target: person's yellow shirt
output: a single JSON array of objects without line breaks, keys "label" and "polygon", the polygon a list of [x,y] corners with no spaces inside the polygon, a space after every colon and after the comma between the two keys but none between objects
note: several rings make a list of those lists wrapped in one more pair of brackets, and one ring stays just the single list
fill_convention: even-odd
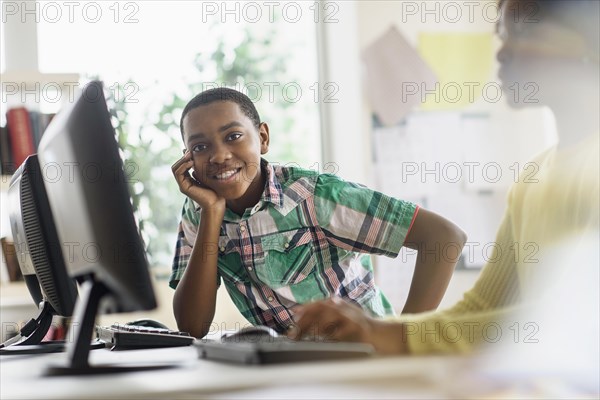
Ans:
[{"label": "person's yellow shirt", "polygon": [[[530,291],[543,290],[543,285],[533,283],[551,276],[557,276],[554,270],[556,263],[542,262],[542,255],[555,248],[560,248],[562,243],[571,243],[574,238],[583,237],[599,230],[599,154],[600,144],[597,135],[593,135],[566,149],[550,148],[531,162],[539,169],[531,174],[531,167],[511,189],[506,212],[497,234],[492,254],[473,288],[466,292],[462,300],[449,309],[399,317],[405,324],[408,352],[418,354],[437,352],[453,353],[470,351],[481,344],[498,340],[498,334],[514,334],[510,329],[517,329],[511,320],[527,303],[522,298],[535,299],[537,294]],[[557,267],[576,271],[577,265],[561,265]]]}]

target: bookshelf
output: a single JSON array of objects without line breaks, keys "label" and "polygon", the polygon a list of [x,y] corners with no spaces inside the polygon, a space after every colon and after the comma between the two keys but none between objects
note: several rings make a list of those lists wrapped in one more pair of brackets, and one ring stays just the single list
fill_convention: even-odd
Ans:
[{"label": "bookshelf", "polygon": [[0,192],[7,192],[8,190],[11,177],[11,175],[0,175]]},{"label": "bookshelf", "polygon": [[5,70],[4,72],[0,72],[0,81],[4,84],[8,82],[13,82],[19,84],[25,84],[29,85],[37,83],[44,84],[55,83],[61,86],[65,86],[72,82],[78,82],[81,74],[75,73],[48,73],[32,70]]},{"label": "bookshelf", "polygon": [[[8,191],[10,180],[10,176],[6,175],[2,175],[0,178],[0,201],[2,205],[0,212],[0,237],[8,236],[11,237],[8,210]],[[3,252],[0,256],[1,258],[0,269],[0,285],[2,285],[2,292],[0,297],[5,297],[5,287],[9,284],[18,283],[20,282],[9,282],[8,275],[8,271],[6,266],[6,262]]]},{"label": "bookshelf", "polygon": [[46,113],[53,113],[57,112],[60,105],[68,101],[72,97],[79,85],[80,76],[76,73],[45,73],[34,71],[22,70],[0,72],[0,79],[1,85],[0,92],[2,92],[1,121],[2,125],[6,124],[5,116],[8,109],[14,107],[25,106],[34,111],[40,111]]},{"label": "bookshelf", "polygon": [[7,83],[15,83],[19,85],[24,84],[28,86],[32,86],[38,83],[43,86],[44,85],[55,83],[60,86],[63,87],[72,82],[79,82],[79,74],[75,73],[43,73],[35,71],[7,71],[0,74],[0,81],[6,86]]},{"label": "bookshelf", "polygon": [[[37,18],[6,18],[2,23],[5,71],[0,72],[0,93],[2,97],[0,104],[0,125],[6,124],[6,111],[12,107],[24,106],[33,110],[48,113],[55,113],[60,106],[69,100],[69,96],[63,93],[70,93],[71,88],[79,83],[79,73],[44,73],[39,71],[38,50]],[[6,322],[12,323],[36,315],[36,308],[33,304],[24,282],[9,282],[4,256],[2,254],[0,266],[0,321],[3,327]],[[0,236],[12,237],[9,221],[8,206],[8,190],[11,176],[0,175]],[[36,91],[63,92],[62,97],[58,101],[46,98],[38,93],[31,95],[31,89]]]}]

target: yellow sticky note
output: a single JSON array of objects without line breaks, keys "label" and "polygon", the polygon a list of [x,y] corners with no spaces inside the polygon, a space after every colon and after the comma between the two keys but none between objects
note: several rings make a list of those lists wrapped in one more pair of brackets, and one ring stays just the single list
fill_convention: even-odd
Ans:
[{"label": "yellow sticky note", "polygon": [[471,104],[484,95],[487,89],[491,92],[496,90],[496,84],[490,81],[494,57],[493,48],[493,33],[421,33],[419,37],[419,53],[438,77],[439,83],[432,87],[420,87],[423,110],[440,110],[461,109]]}]

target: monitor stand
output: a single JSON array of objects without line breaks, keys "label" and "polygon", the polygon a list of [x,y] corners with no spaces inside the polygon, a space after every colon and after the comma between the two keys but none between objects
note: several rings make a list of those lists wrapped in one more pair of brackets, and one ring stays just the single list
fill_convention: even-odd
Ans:
[{"label": "monitor stand", "polygon": [[54,376],[77,375],[85,375],[130,372],[153,370],[175,367],[171,364],[162,364],[135,366],[105,365],[90,365],[88,360],[90,349],[89,344],[94,334],[95,328],[95,322],[101,300],[110,293],[106,286],[91,277],[81,284],[80,295],[76,303],[73,317],[73,322],[71,326],[73,330],[73,341],[67,344],[67,365],[54,365],[49,367],[45,375]]},{"label": "monitor stand", "polygon": [[[0,355],[33,354],[64,352],[66,347],[64,340],[48,341],[42,341],[46,335],[50,328],[55,311],[48,301],[44,300],[40,303],[40,312],[36,319],[32,319],[24,325],[16,336],[6,341],[0,345]],[[98,342],[91,345],[92,348],[100,348],[105,346],[102,343]]]}]

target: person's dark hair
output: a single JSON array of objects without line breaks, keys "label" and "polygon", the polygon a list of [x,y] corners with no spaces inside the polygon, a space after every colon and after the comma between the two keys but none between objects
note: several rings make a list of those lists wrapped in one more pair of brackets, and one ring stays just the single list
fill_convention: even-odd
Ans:
[{"label": "person's dark hair", "polygon": [[[532,23],[548,21],[552,21],[568,29],[581,35],[586,42],[590,51],[597,56],[600,52],[600,31],[599,27],[600,13],[600,0],[499,0],[499,7],[501,7],[506,3],[519,7],[518,11],[521,16],[526,17]],[[514,19],[514,14],[509,16]]]},{"label": "person's dark hair", "polygon": [[236,90],[222,87],[207,90],[200,93],[190,100],[184,108],[180,121],[180,130],[183,138],[183,122],[186,115],[192,110],[198,107],[216,102],[230,101],[236,103],[244,114],[250,119],[255,127],[259,129],[261,123],[259,115],[253,103],[248,96]]}]

